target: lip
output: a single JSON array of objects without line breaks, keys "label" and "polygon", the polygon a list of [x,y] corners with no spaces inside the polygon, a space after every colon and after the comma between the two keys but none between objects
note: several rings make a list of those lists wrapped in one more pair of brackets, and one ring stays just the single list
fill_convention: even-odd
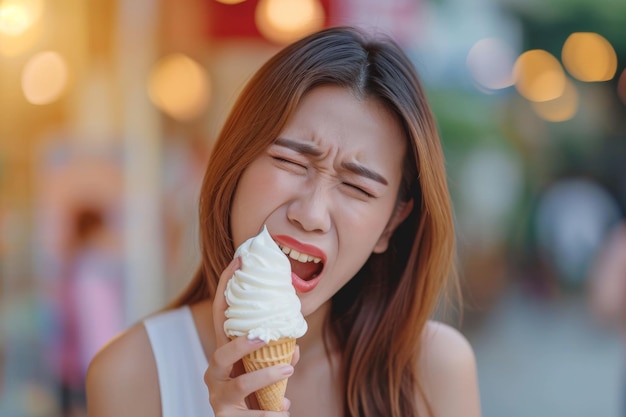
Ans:
[{"label": "lip", "polygon": [[315,246],[302,243],[293,238],[289,236],[283,235],[277,235],[272,237],[278,244],[282,244],[283,246],[287,246],[301,253],[305,253],[305,254],[320,258],[324,264],[327,258],[325,253],[319,248]]},{"label": "lip", "polygon": [[[302,243],[289,236],[283,235],[276,235],[271,237],[280,245],[287,246],[299,252],[316,257],[320,258],[322,263],[326,264],[327,257],[323,250],[315,246]],[[297,276],[295,273],[292,273],[292,284],[297,292],[304,293],[311,291],[317,286],[323,274],[323,269],[322,273],[313,279],[306,281]]]},{"label": "lip", "polygon": [[321,274],[314,278],[308,281],[302,279],[292,272],[291,276],[292,278],[292,284],[295,289],[297,293],[306,293],[314,289],[320,281],[322,274]]}]

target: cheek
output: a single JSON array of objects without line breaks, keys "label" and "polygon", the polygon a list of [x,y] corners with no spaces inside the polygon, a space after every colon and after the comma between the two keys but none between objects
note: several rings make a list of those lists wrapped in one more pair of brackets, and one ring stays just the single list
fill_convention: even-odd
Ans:
[{"label": "cheek", "polygon": [[257,207],[260,203],[259,198],[262,193],[252,192],[262,186],[262,179],[251,172],[251,166],[244,172],[239,181],[232,202],[231,209],[230,224],[235,246],[236,247],[242,243],[249,237],[254,235],[255,225],[258,221],[255,217],[261,213],[257,210],[253,210],[252,207]]},{"label": "cheek", "polygon": [[279,204],[281,190],[286,189],[281,183],[274,170],[270,169],[261,161],[256,161],[245,170],[240,179],[234,196],[231,208],[231,229],[235,245],[239,245],[248,238],[257,234],[268,217]]},{"label": "cheek", "polygon": [[349,234],[352,241],[356,242],[360,247],[375,243],[383,232],[391,216],[393,209],[393,204],[382,201],[364,205],[359,202],[353,202],[353,204],[347,204],[341,205],[341,215],[337,219],[339,224],[346,230],[345,234]]},{"label": "cheek", "polygon": [[353,210],[343,210],[340,217],[336,217],[336,225],[339,231],[341,262],[352,272],[356,273],[369,257],[383,234],[390,219],[393,208],[393,204],[384,203],[379,205],[374,205],[366,207],[353,207]]},{"label": "cheek", "polygon": [[257,162],[249,167],[242,176],[237,190],[237,194],[243,202],[244,199],[248,210],[261,210],[266,209],[268,205],[275,204],[287,190],[292,189],[294,185],[285,180],[285,175],[267,163]]}]

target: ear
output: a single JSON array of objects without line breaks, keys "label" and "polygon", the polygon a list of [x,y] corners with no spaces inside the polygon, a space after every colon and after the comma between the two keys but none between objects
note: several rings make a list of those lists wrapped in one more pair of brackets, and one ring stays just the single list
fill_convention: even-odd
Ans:
[{"label": "ear", "polygon": [[382,253],[387,250],[390,238],[397,227],[406,219],[413,209],[413,199],[405,202],[399,202],[395,208],[391,218],[373,249],[373,253]]}]

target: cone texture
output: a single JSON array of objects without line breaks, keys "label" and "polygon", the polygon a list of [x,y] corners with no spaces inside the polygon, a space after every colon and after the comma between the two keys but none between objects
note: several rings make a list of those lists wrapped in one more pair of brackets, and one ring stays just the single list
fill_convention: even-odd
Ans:
[{"label": "cone texture", "polygon": [[[246,372],[250,372],[279,364],[290,364],[295,348],[296,338],[287,338],[276,341],[271,341],[266,345],[259,349],[247,355],[243,358],[243,362]],[[285,379],[256,391],[256,397],[262,410],[272,411],[282,411],[282,400],[285,394],[287,383],[287,377]]]}]

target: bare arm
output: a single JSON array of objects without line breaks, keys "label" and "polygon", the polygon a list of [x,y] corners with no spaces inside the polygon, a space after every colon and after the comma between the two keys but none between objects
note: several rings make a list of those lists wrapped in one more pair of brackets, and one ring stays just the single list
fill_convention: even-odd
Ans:
[{"label": "bare arm", "polygon": [[107,345],[104,349],[100,351],[92,362],[88,370],[86,386],[87,394],[87,409],[89,417],[161,417],[160,398],[156,366],[145,328],[141,325],[137,325]]},{"label": "bare arm", "polygon": [[481,417],[480,401],[475,357],[471,347],[463,335],[451,327],[441,323],[429,322],[425,329],[423,339],[423,346],[419,364],[421,380],[428,400],[436,417]]}]

